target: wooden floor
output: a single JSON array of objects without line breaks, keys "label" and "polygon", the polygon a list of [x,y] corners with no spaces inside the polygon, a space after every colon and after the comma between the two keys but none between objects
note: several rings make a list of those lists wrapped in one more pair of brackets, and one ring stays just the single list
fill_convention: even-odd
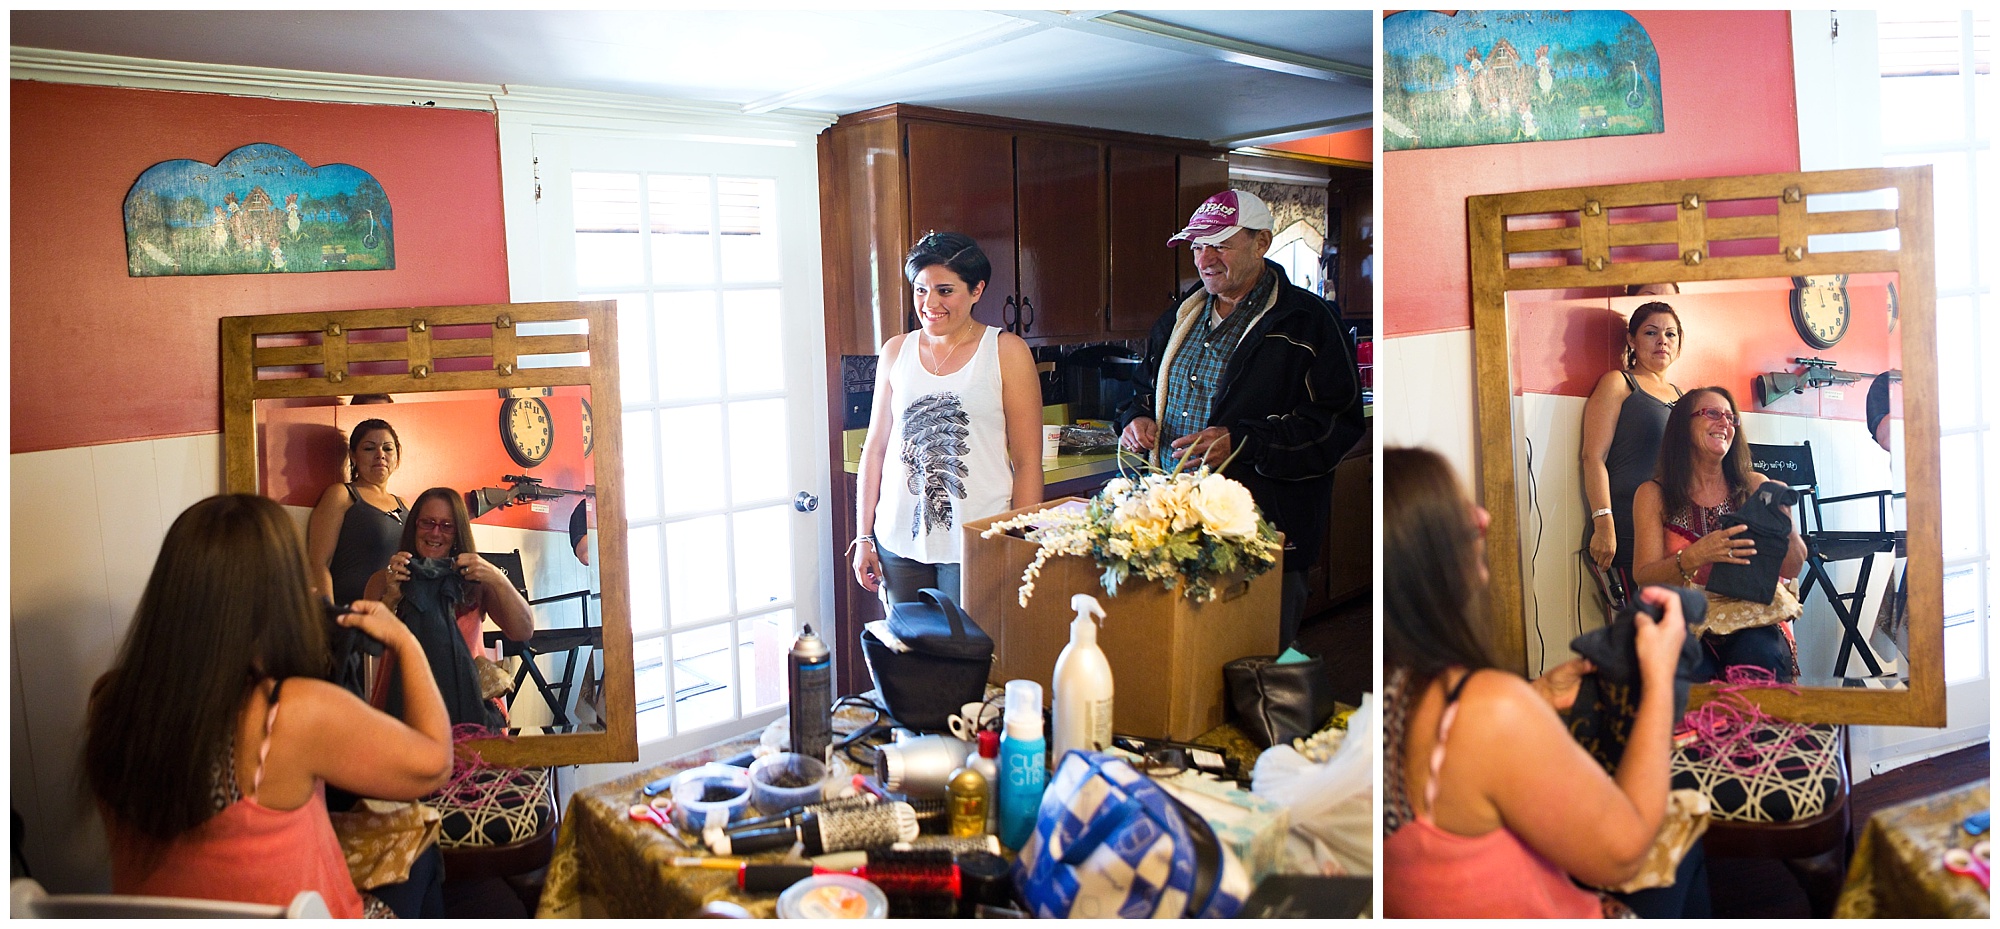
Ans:
[{"label": "wooden floor", "polygon": [[[1775,860],[1709,860],[1712,915],[1716,918],[1808,918],[1809,912],[1806,898],[1789,872]],[[1903,767],[1860,783],[1852,790],[1853,823],[1857,834],[1872,813],[1883,808],[1926,797],[1990,777],[1990,751],[1987,742]]]}]

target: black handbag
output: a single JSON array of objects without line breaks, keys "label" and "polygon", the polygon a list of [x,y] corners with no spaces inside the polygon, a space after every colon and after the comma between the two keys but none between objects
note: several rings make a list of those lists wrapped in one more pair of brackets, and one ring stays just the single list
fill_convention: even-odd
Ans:
[{"label": "black handbag", "polygon": [[967,703],[982,700],[993,657],[993,640],[938,588],[921,589],[918,601],[895,604],[888,618],[889,631],[911,650],[897,653],[865,628],[860,639],[871,677],[888,713],[906,727],[919,730],[946,730],[949,717]]},{"label": "black handbag", "polygon": [[1279,664],[1274,657],[1246,657],[1226,663],[1223,670],[1234,722],[1262,749],[1312,735],[1335,713],[1336,705],[1330,690],[1323,661],[1316,656],[1303,661]]}]

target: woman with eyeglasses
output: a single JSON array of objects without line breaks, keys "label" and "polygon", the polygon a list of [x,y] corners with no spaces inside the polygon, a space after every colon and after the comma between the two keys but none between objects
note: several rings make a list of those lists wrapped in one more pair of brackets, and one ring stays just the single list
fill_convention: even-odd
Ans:
[{"label": "woman with eyeglasses", "polygon": [[873,407],[857,479],[857,535],[850,547],[855,578],[870,593],[885,590],[890,604],[916,600],[920,589],[934,587],[960,599],[961,527],[969,521],[1042,502],[1044,484],[1041,457],[1042,406],[1040,384],[1031,353],[1020,336],[978,323],[972,315],[992,273],[989,259],[972,239],[959,233],[932,233],[920,240],[907,255],[904,270],[912,285],[918,329],[886,340],[878,357]]},{"label": "woman with eyeglasses", "polygon": [[[444,697],[452,725],[474,723],[496,731],[505,726],[505,717],[495,702],[483,699],[473,656],[482,650],[482,622],[490,617],[509,640],[525,641],[535,633],[531,607],[502,571],[475,552],[470,521],[461,494],[447,487],[433,487],[418,496],[411,518],[405,523],[399,549],[368,583],[367,596],[389,605],[417,637]],[[394,715],[403,706],[400,689],[391,682],[385,697],[385,708]]]},{"label": "woman with eyeglasses", "polygon": [[[1656,478],[1639,485],[1633,500],[1635,578],[1639,584],[1705,585],[1712,564],[1749,564],[1757,549],[1743,525],[1721,526],[1721,518],[1736,511],[1767,478],[1752,469],[1739,413],[1730,392],[1720,387],[1704,387],[1688,392],[1672,408],[1661,445]],[[1781,681],[1796,680],[1796,649],[1788,622],[1721,635],[1704,634],[1703,644],[1723,666],[1752,665],[1769,669]],[[1804,563],[1807,549],[1795,529],[1778,574],[1785,578],[1796,577]]]},{"label": "woman with eyeglasses", "polygon": [[1653,476],[1668,413],[1682,391],[1667,380],[1668,368],[1680,357],[1683,332],[1677,312],[1666,302],[1652,301],[1637,307],[1626,326],[1623,366],[1602,376],[1586,401],[1579,461],[1590,519],[1587,535],[1587,556],[1600,571],[1615,572],[1619,587],[1630,591],[1634,548],[1632,498],[1638,485]]},{"label": "woman with eyeglasses", "polygon": [[1499,668],[1484,615],[1488,580],[1483,548],[1488,514],[1471,501],[1443,457],[1426,449],[1396,448],[1383,454],[1384,841],[1382,863],[1384,914],[1391,918],[1587,918],[1627,914],[1625,907],[1571,881],[1616,887],[1640,871],[1667,810],[1674,674],[1686,632],[1678,596],[1653,587],[1635,596],[1662,609],[1660,621],[1642,620],[1635,630],[1641,697],[1616,775],[1606,772],[1571,736],[1559,713],[1572,705],[1589,662],[1574,658],[1531,682]]}]

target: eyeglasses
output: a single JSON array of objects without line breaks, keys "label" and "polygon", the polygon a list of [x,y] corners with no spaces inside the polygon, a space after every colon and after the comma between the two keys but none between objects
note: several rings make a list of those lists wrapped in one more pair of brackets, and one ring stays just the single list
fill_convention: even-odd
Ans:
[{"label": "eyeglasses", "polygon": [[420,519],[415,523],[419,530],[430,532],[440,532],[449,530],[455,533],[456,527],[455,521],[448,519]]},{"label": "eyeglasses", "polygon": [[1725,422],[1733,426],[1740,424],[1740,415],[1720,408],[1712,408],[1695,409],[1694,414],[1705,418],[1713,422]]}]

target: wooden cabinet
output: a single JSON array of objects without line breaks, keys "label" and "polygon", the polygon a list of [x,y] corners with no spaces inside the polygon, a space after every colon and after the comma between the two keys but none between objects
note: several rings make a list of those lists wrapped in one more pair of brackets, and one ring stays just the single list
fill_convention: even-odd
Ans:
[{"label": "wooden cabinet", "polygon": [[[902,259],[916,242],[931,232],[957,232],[970,236],[981,245],[993,266],[992,277],[974,310],[974,318],[987,325],[1005,327],[1017,294],[1015,172],[1014,138],[1010,132],[915,121],[905,128],[909,239],[902,250],[880,256],[902,280]],[[883,335],[916,327],[908,287],[904,287],[902,304],[905,309],[903,327]]]},{"label": "wooden cabinet", "polygon": [[1039,342],[1101,337],[1104,327],[1107,279],[1104,146],[1092,141],[1024,133],[1015,137],[1016,247],[1019,270],[1017,332],[1025,338]]},{"label": "wooden cabinet", "polygon": [[1114,146],[1108,152],[1109,205],[1108,214],[1111,296],[1106,329],[1116,337],[1142,338],[1179,293],[1175,250],[1166,242],[1185,222],[1186,214],[1179,212],[1178,157],[1170,151]]}]

